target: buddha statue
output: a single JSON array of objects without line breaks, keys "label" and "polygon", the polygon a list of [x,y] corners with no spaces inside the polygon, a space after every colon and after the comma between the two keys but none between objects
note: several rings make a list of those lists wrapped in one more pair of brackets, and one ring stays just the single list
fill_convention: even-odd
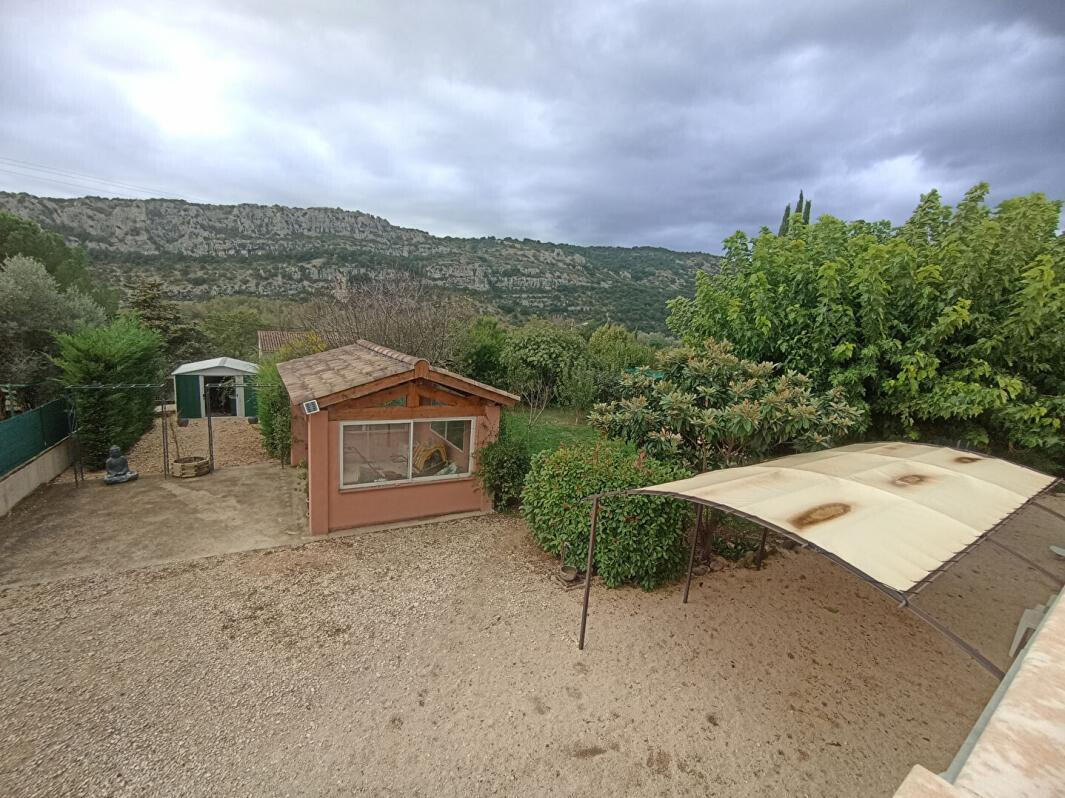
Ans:
[{"label": "buddha statue", "polygon": [[120,448],[116,446],[111,446],[109,450],[109,456],[106,461],[106,473],[104,480],[106,484],[119,484],[137,479],[138,475],[136,471],[130,470],[127,459],[122,453]]}]

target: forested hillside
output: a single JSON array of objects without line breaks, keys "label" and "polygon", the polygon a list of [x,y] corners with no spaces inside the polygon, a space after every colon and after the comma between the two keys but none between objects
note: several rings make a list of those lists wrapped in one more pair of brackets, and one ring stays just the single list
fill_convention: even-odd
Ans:
[{"label": "forested hillside", "polygon": [[251,205],[204,205],[174,200],[137,200],[96,198],[58,199],[0,192],[0,209],[37,222],[88,249],[94,271],[123,290],[143,275],[157,276],[173,298],[198,299],[237,294],[298,298],[395,272],[414,272],[442,289],[471,294],[486,305],[517,317],[539,314],[585,320],[615,320],[643,330],[664,330],[666,300],[692,291],[696,270],[717,271],[717,257],[703,253],[686,253],[651,247],[626,248],[542,243],[534,240],[438,237],[419,230],[395,226],[375,215],[338,209]]}]

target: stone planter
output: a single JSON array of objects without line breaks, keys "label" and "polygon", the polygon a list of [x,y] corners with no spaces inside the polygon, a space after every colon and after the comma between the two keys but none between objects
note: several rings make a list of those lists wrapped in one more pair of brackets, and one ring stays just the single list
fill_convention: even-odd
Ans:
[{"label": "stone planter", "polygon": [[210,463],[208,459],[200,456],[187,456],[173,460],[171,467],[171,474],[176,477],[183,478],[189,478],[203,476],[210,472]]}]

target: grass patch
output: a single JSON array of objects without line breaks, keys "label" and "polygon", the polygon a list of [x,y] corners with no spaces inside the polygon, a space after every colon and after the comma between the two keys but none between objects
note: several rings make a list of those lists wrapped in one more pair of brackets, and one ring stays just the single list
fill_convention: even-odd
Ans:
[{"label": "grass patch", "polygon": [[528,443],[530,455],[546,450],[552,451],[564,445],[596,440],[600,437],[599,432],[585,423],[583,418],[576,419],[573,410],[558,408],[548,408],[534,421],[530,423],[528,410],[522,406],[503,410],[503,422],[506,426],[508,433],[523,437]]}]

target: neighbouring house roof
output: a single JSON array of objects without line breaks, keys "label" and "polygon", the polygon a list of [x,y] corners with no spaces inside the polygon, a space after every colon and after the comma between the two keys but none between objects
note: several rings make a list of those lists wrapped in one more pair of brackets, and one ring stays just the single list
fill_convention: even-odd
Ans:
[{"label": "neighbouring house roof", "polygon": [[183,364],[174,370],[171,375],[194,374],[204,372],[211,369],[230,369],[245,373],[256,374],[259,369],[259,365],[234,358],[224,357]]},{"label": "neighbouring house roof", "polygon": [[1000,459],[951,448],[912,443],[894,442],[858,444],[780,458],[754,465],[703,473],[691,478],[620,493],[670,495],[727,510],[749,518],[818,549],[871,580],[905,594],[953,562],[959,554],[988,534],[997,525],[1055,482],[1053,477]]},{"label": "neighbouring house roof", "polygon": [[[433,367],[426,360],[360,339],[355,343],[277,364],[278,370],[293,403],[298,404],[314,399],[324,406],[378,390],[373,384],[384,382],[389,386],[421,377],[506,405],[514,404],[520,398],[513,394],[441,368]],[[353,390],[366,387],[366,391]]]},{"label": "neighbouring house roof", "polygon": [[[257,335],[257,344],[260,355],[277,352],[284,346],[297,342],[312,333],[306,331],[274,330],[258,330]],[[316,333],[332,345],[338,345],[339,341],[333,335]]]}]

